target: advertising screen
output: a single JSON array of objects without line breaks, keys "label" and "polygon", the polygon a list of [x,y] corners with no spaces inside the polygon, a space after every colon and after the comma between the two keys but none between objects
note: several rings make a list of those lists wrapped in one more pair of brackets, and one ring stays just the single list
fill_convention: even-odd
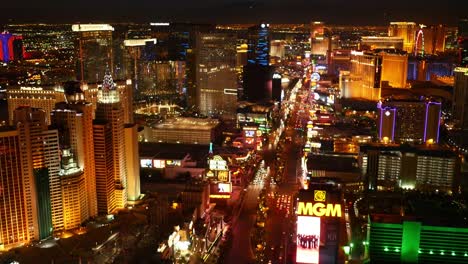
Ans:
[{"label": "advertising screen", "polygon": [[141,168],[150,168],[154,167],[152,165],[152,160],[150,159],[142,159],[141,158],[140,163]]},{"label": "advertising screen", "polygon": [[218,191],[221,193],[230,193],[232,192],[232,188],[230,183],[218,183]]},{"label": "advertising screen", "polygon": [[245,137],[254,137],[255,135],[255,131],[253,130],[246,130],[244,131],[245,133]]},{"label": "advertising screen", "polygon": [[308,263],[315,264],[319,263],[319,257],[320,235],[320,217],[306,216],[297,216],[297,242],[296,263]]}]

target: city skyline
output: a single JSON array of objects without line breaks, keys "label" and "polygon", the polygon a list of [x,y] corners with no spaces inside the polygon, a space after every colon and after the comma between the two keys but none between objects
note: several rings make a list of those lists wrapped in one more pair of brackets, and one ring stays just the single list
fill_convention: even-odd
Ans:
[{"label": "city skyline", "polygon": [[[463,4],[395,0],[391,3],[328,1],[322,3],[302,1],[220,1],[159,3],[137,0],[131,5],[124,1],[82,1],[87,10],[54,1],[26,2],[43,19],[56,22],[65,14],[69,22],[78,16],[80,23],[7,23],[0,36],[0,263],[120,263],[265,264],[464,263],[468,257],[468,30],[468,19],[458,19],[454,14],[464,10]],[[446,9],[456,25],[439,24]],[[10,2],[6,6],[25,16],[32,13]],[[101,23],[82,22],[88,17],[99,17]],[[367,26],[359,26],[358,16]],[[233,18],[237,23],[222,24]]]}]

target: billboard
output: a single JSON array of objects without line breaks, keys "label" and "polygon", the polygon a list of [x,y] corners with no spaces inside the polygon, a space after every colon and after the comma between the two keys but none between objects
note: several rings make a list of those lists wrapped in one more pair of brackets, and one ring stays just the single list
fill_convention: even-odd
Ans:
[{"label": "billboard", "polygon": [[227,163],[228,162],[221,157],[222,156],[216,155],[211,159],[209,161],[209,169],[212,170],[228,170]]},{"label": "billboard", "polygon": [[150,168],[154,167],[152,165],[152,160],[150,159],[140,159],[140,164],[141,168]]},{"label": "billboard", "polygon": [[223,193],[230,193],[232,192],[232,188],[231,183],[218,183],[218,192]]},{"label": "billboard", "polygon": [[309,263],[314,264],[319,263],[319,258],[320,236],[321,226],[320,217],[306,216],[297,216],[297,240],[296,263]]}]

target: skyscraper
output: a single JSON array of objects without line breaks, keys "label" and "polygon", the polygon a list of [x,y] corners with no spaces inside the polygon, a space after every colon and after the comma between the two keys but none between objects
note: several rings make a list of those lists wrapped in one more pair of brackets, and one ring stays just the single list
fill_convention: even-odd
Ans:
[{"label": "skyscraper", "polygon": [[453,119],[457,127],[467,130],[468,128],[468,68],[459,67],[454,70],[454,78],[455,76],[454,84],[454,88],[452,104],[452,109]]},{"label": "skyscraper", "polygon": [[73,158],[73,155],[69,148],[63,148],[62,151],[60,176],[61,182],[61,190],[63,205],[64,229],[70,229],[79,227],[89,216],[87,191],[96,193],[96,190],[87,190],[83,171],[79,168]]},{"label": "skyscraper", "polygon": [[441,103],[439,102],[427,100],[428,101],[416,100],[396,100],[392,101],[386,101],[378,106],[379,110],[379,124],[378,128],[379,132],[379,137],[381,141],[390,141],[414,143],[427,143],[429,144],[438,143],[439,139],[439,127],[441,111]]},{"label": "skyscraper", "polygon": [[1,34],[0,32],[0,61],[7,62],[15,60],[19,60],[23,59],[24,48],[23,45],[22,40],[22,36],[14,35],[10,33],[6,32],[2,32]]},{"label": "skyscraper", "polygon": [[28,213],[28,228],[33,232],[32,236],[36,239],[42,239],[51,235],[53,230],[59,230],[63,229],[63,209],[61,193],[61,187],[59,175],[60,167],[60,159],[58,134],[58,130],[49,130],[46,123],[45,111],[36,108],[26,107],[22,107],[15,110],[14,115],[14,122],[18,128],[22,162],[26,202],[26,206]]},{"label": "skyscraper", "polygon": [[[108,123],[110,127],[112,139],[112,147],[113,169],[115,188],[115,196],[116,208],[124,208],[127,204],[127,174],[125,150],[125,142],[124,125],[125,117],[122,104],[125,100],[121,101],[121,97],[114,82],[109,72],[106,73],[101,89],[98,92],[98,100],[96,112],[96,121],[103,123]],[[95,147],[99,139],[94,138]],[[96,178],[104,176],[102,175],[97,175],[96,171]],[[95,149],[95,158],[98,153],[96,153],[97,149]]]},{"label": "skyscraper", "polygon": [[93,122],[94,153],[96,181],[97,205],[98,214],[111,214],[116,208],[115,191],[116,187],[115,182],[115,175],[113,150],[112,131],[111,127],[108,122],[98,120]]},{"label": "skyscraper", "polygon": [[115,29],[113,27],[107,24],[76,24],[72,26],[72,31],[77,32],[76,49],[76,57],[78,58],[76,67],[77,79],[83,82],[96,82],[102,79],[102,74],[108,66],[113,73],[114,64],[113,66],[113,54],[112,33]]},{"label": "skyscraper", "polygon": [[34,232],[29,232],[34,230],[28,228],[28,212],[26,207],[25,184],[23,176],[23,167],[21,163],[20,143],[17,130],[9,129],[5,127],[0,130],[0,184],[2,188],[0,198],[0,244],[6,249],[26,243],[33,239]]},{"label": "skyscraper", "polygon": [[388,36],[393,37],[398,37],[403,38],[403,48],[406,52],[410,53],[414,51],[413,50],[415,42],[416,32],[418,28],[415,22],[391,22],[389,28]]},{"label": "skyscraper", "polygon": [[313,21],[310,25],[310,30],[311,50],[311,54],[314,55],[321,55],[323,56],[327,54],[328,48],[329,39],[325,36],[325,31],[324,22],[317,21]]},{"label": "skyscraper", "polygon": [[248,40],[248,64],[255,64],[263,66],[269,66],[270,41],[269,24],[262,23],[262,24],[254,26],[248,29],[249,33]]},{"label": "skyscraper", "polygon": [[349,91],[343,91],[342,94],[352,98],[361,98],[376,101],[380,99],[381,91],[382,60],[381,56],[372,53],[370,54],[354,51],[351,54],[351,66],[349,78],[350,83],[346,84]]},{"label": "skyscraper", "polygon": [[205,115],[222,114],[226,114],[235,115],[237,100],[237,84],[236,61],[236,36],[231,33],[226,33],[214,32],[212,33],[198,33],[196,40],[196,73],[197,101],[196,105],[200,112]]},{"label": "skyscraper", "polygon": [[59,131],[59,140],[61,150],[66,149],[71,153],[70,156],[73,157],[78,169],[82,170],[86,190],[87,214],[92,217],[97,215],[96,184],[94,165],[94,145],[90,143],[93,142],[93,109],[92,105],[84,100],[84,96],[77,83],[69,83],[65,85],[65,93],[67,96],[67,102],[58,103],[51,116],[53,126]]}]

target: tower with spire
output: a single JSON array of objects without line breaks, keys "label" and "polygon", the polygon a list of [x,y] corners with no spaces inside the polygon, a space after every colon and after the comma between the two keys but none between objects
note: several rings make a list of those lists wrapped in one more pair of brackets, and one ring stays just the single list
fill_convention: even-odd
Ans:
[{"label": "tower with spire", "polygon": [[[95,161],[96,183],[98,206],[98,212],[108,214],[117,209],[124,208],[127,204],[127,173],[125,147],[125,133],[124,112],[118,91],[109,70],[106,70],[102,84],[99,88],[95,119],[93,126],[93,131],[95,150]],[[109,186],[110,177],[113,177],[113,186]],[[109,148],[105,146],[98,148],[104,141]],[[102,159],[102,157],[110,157],[107,159]],[[110,149],[111,153],[108,153]]]}]

